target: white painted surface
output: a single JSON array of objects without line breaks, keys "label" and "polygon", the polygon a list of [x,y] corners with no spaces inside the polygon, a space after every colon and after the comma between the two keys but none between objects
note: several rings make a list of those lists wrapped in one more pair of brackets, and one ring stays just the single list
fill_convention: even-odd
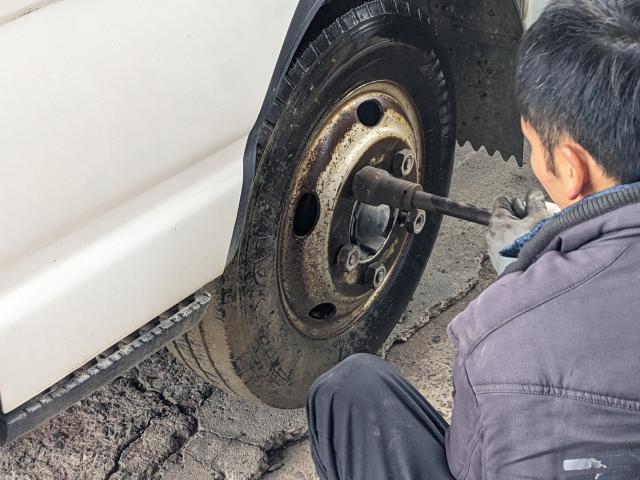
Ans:
[{"label": "white painted surface", "polygon": [[32,11],[37,10],[37,9],[59,0],[0,0],[0,24],[11,20]]},{"label": "white painted surface", "polygon": [[525,24],[528,28],[539,16],[545,6],[551,2],[551,0],[528,0],[527,5],[527,11],[525,15]]},{"label": "white painted surface", "polygon": [[5,413],[29,399],[221,273],[223,269],[234,224],[242,180],[242,158],[247,134],[256,118],[297,1],[149,0],[61,0],[0,26],[0,60],[4,73],[0,78],[0,288],[0,402]]}]

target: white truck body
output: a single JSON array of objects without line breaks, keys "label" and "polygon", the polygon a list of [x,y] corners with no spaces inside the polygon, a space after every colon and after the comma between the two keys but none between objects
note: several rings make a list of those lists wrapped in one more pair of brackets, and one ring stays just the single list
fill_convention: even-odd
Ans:
[{"label": "white truck body", "polygon": [[525,26],[528,27],[536,20],[546,5],[552,1],[550,0],[524,0],[523,3],[523,14]]},{"label": "white truck body", "polygon": [[298,0],[273,0],[262,2],[232,2],[217,0],[68,0],[53,2],[11,0],[0,7],[0,60],[4,74],[0,78],[0,308],[0,400],[3,413],[11,411],[222,273],[229,248],[241,191],[246,137],[255,121]]}]

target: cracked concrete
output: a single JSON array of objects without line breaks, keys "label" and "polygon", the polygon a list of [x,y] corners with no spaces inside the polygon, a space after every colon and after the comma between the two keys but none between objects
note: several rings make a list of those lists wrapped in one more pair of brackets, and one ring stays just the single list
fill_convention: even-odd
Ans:
[{"label": "cracked concrete", "polygon": [[[110,479],[114,480],[135,479],[171,480],[176,479],[258,479],[267,469],[275,470],[264,477],[273,480],[313,478],[307,459],[306,424],[303,410],[284,411],[240,401],[215,389],[177,363],[164,349],[126,374],[0,452],[0,479]],[[450,405],[448,358],[452,352],[443,332],[445,315],[466,303],[465,297],[479,282],[484,246],[482,227],[447,218],[426,272],[409,307],[385,347],[385,352],[395,342],[430,334],[429,348],[409,350],[401,354],[404,345],[394,347],[388,354],[390,359],[408,360],[401,368],[432,399],[445,414]],[[499,194],[522,194],[535,183],[529,168],[518,169],[513,161],[506,164],[498,157],[489,157],[465,147],[458,152],[451,194],[458,199],[487,206]],[[298,471],[290,468],[296,458],[305,460]],[[417,330],[433,320],[427,329]],[[453,305],[443,316],[437,316]]]}]

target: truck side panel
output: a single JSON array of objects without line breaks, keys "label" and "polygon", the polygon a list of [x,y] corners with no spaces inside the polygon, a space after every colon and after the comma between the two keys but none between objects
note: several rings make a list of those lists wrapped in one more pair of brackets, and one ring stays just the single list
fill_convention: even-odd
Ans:
[{"label": "truck side panel", "polygon": [[[0,245],[0,397],[2,411],[9,412],[223,272],[233,229],[242,185],[242,161],[247,136],[255,120],[297,2],[293,0],[261,2],[231,2],[219,0],[61,0],[17,17],[7,10],[0,28],[0,57],[5,75],[0,76],[0,220],[3,239]],[[20,12],[30,5],[12,0]]]}]

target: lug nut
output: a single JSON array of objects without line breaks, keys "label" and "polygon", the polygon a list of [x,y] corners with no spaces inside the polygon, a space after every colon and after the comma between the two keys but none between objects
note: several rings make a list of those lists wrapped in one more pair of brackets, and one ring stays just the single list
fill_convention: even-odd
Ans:
[{"label": "lug nut", "polygon": [[397,152],[393,160],[393,173],[397,176],[405,177],[409,175],[413,169],[414,165],[414,158],[412,152],[406,149]]},{"label": "lug nut", "polygon": [[341,248],[338,254],[337,262],[345,272],[351,272],[355,270],[358,265],[360,258],[360,249],[355,245],[351,244],[347,244]]},{"label": "lug nut", "polygon": [[416,210],[408,214],[405,225],[409,233],[417,235],[421,233],[424,228],[426,224],[426,213],[422,210]]},{"label": "lug nut", "polygon": [[376,289],[380,287],[383,283],[386,276],[386,268],[382,265],[371,265],[368,269],[365,275],[365,281],[371,288]]}]

